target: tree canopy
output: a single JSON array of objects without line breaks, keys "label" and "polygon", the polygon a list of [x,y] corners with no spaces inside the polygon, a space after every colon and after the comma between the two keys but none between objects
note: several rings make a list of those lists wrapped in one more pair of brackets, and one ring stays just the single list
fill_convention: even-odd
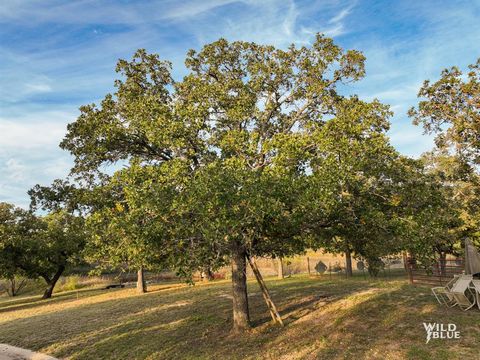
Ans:
[{"label": "tree canopy", "polygon": [[31,212],[14,207],[8,204],[2,203],[1,208],[0,238],[1,246],[0,267],[4,276],[10,278],[16,275],[20,275],[35,279],[39,277],[43,278],[47,284],[47,288],[44,294],[44,298],[50,298],[58,280],[65,270],[81,261],[81,253],[86,239],[83,219],[61,210],[49,214],[41,217],[36,215]]},{"label": "tree canopy", "polygon": [[435,135],[436,149],[424,155],[423,159],[430,171],[445,186],[445,194],[450,200],[450,204],[459,214],[460,223],[456,224],[455,233],[456,241],[451,241],[447,247],[458,252],[462,246],[460,241],[467,237],[478,242],[478,228],[480,221],[478,214],[478,197],[480,193],[478,167],[480,156],[480,59],[475,63],[469,66],[469,71],[464,74],[459,68],[454,66],[441,72],[440,79],[434,82],[426,80],[418,93],[420,100],[417,106],[410,109],[409,113],[415,125],[422,125],[426,133]]},{"label": "tree canopy", "polygon": [[[98,172],[101,165],[129,161],[129,176],[136,177],[133,165],[167,170],[159,182],[154,173],[150,183],[152,188],[171,182],[179,184],[178,173],[188,179],[179,194],[181,201],[173,201],[163,212],[155,211],[161,222],[172,216],[176,221],[170,237],[162,237],[172,245],[162,244],[172,250],[179,245],[188,247],[187,256],[202,254],[203,261],[207,263],[233,258],[234,265],[234,325],[237,330],[248,326],[248,312],[245,277],[246,257],[248,253],[277,255],[304,248],[291,241],[299,235],[299,228],[295,228],[295,181],[308,167],[305,161],[312,129],[326,123],[342,97],[336,91],[338,84],[360,79],[364,74],[364,56],[355,50],[345,51],[320,34],[311,47],[291,47],[286,50],[241,41],[231,42],[222,39],[207,45],[200,52],[189,51],[185,64],[190,72],[178,83],[170,75],[171,64],[139,49],[131,61],[119,60],[116,70],[124,77],[115,82],[117,92],[105,96],[99,107],[93,104],[82,107],[80,117],[70,126],[61,146],[75,156],[74,172],[88,179]],[[162,204],[160,191],[155,199],[157,204]]]},{"label": "tree canopy", "polygon": [[442,71],[440,79],[435,82],[426,80],[417,95],[421,98],[418,106],[410,109],[409,114],[413,119],[415,125],[423,125],[426,133],[436,134],[436,145],[441,149],[453,150],[461,160],[478,165],[480,160],[480,105],[480,58],[476,63],[469,66],[469,72],[465,74],[456,66]]}]

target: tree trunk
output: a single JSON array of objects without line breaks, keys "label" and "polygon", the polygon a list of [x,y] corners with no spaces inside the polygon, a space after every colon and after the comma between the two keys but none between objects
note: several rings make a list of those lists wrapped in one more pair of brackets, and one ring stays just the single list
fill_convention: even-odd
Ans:
[{"label": "tree trunk", "polygon": [[233,245],[231,265],[232,267],[232,285],[233,307],[233,331],[238,333],[247,330],[250,326],[249,312],[247,290],[246,263],[246,251],[243,245],[237,243]]},{"label": "tree trunk", "polygon": [[[11,278],[13,279],[10,279],[11,290],[10,291],[10,296],[13,297],[17,295],[16,291],[15,282],[15,278]],[[8,294],[8,291],[7,292]]]},{"label": "tree trunk", "polygon": [[203,272],[203,280],[209,281],[213,281],[214,279],[214,275],[210,267],[206,267]]},{"label": "tree trunk", "polygon": [[11,286],[5,285],[5,289],[6,289],[8,295],[12,297],[17,296],[27,283],[27,280],[24,278],[19,279],[17,283],[17,278],[13,277],[7,280],[9,281],[10,285]]},{"label": "tree trunk", "polygon": [[277,275],[279,279],[283,279],[284,277],[283,261],[281,257],[279,257],[277,267],[278,265]]},{"label": "tree trunk", "polygon": [[306,257],[307,265],[307,271],[309,276],[311,275],[310,262],[310,260],[308,256]]},{"label": "tree trunk", "polygon": [[347,277],[351,277],[353,276],[352,263],[351,254],[350,250],[346,250],[345,252],[346,264],[346,275]]},{"label": "tree trunk", "polygon": [[61,265],[55,274],[52,279],[45,278],[45,281],[46,279],[48,285],[42,297],[42,299],[48,299],[52,297],[53,291],[56,284],[65,269],[65,266]]},{"label": "tree trunk", "polygon": [[412,252],[409,252],[407,255],[406,260],[407,258],[407,266],[409,279],[409,283],[412,285],[414,284],[413,271],[414,268],[416,268],[416,261],[414,256]]},{"label": "tree trunk", "polygon": [[408,271],[407,256],[406,252],[404,251],[403,250],[402,255],[404,268],[407,273]]},{"label": "tree trunk", "polygon": [[446,252],[440,251],[440,272],[441,276],[446,276]]},{"label": "tree trunk", "polygon": [[147,286],[144,275],[144,270],[143,266],[141,266],[138,271],[137,274],[137,292],[140,293],[146,293],[147,291]]}]

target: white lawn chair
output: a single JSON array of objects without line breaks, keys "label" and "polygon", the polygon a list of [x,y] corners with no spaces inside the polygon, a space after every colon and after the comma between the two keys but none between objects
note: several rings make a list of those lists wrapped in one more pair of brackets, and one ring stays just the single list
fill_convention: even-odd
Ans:
[{"label": "white lawn chair", "polygon": [[470,287],[472,280],[472,275],[460,275],[458,279],[452,287],[450,292],[454,297],[457,304],[461,309],[465,311],[469,309],[475,305],[475,295],[472,291]]},{"label": "white lawn chair", "polygon": [[439,303],[448,307],[452,307],[458,304],[457,303],[455,299],[455,298],[451,292],[451,291],[453,287],[456,283],[459,278],[459,275],[454,275],[454,279],[453,277],[445,286],[431,288],[432,292]]},{"label": "white lawn chair", "polygon": [[475,295],[478,308],[480,309],[480,280],[472,280],[472,285],[475,291]]}]

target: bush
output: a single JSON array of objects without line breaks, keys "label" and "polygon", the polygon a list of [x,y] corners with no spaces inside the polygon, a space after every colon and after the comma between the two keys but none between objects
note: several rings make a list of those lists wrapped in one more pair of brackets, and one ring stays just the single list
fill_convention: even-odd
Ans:
[{"label": "bush", "polygon": [[342,268],[339,262],[338,261],[336,262],[332,265],[331,264],[329,268],[328,271],[333,272],[341,272],[342,270]]},{"label": "bush", "polygon": [[81,283],[81,279],[80,276],[76,275],[72,275],[65,278],[64,277],[64,282],[59,286],[59,290],[57,291],[70,291],[78,289],[84,287],[85,285]]},{"label": "bush", "polygon": [[10,297],[16,296],[21,293],[21,292],[25,287],[28,283],[28,279],[19,276],[15,276],[15,277],[9,279],[5,279],[0,282],[0,294],[1,294],[6,292]]},{"label": "bush", "polygon": [[377,277],[381,269],[382,270],[383,269],[385,265],[381,259],[379,258],[368,258],[367,261],[368,271],[371,277]]}]

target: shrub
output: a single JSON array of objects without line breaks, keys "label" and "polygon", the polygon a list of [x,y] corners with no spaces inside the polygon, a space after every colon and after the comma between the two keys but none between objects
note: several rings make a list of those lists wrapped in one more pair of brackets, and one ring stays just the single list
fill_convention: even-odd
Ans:
[{"label": "shrub", "polygon": [[23,290],[28,283],[28,279],[23,277],[15,276],[15,277],[8,279],[4,279],[0,284],[0,293],[6,292],[10,297],[16,296]]},{"label": "shrub", "polygon": [[375,277],[377,277],[381,269],[382,270],[383,269],[385,265],[381,259],[379,258],[372,257],[367,259],[368,273],[369,271],[370,276]]},{"label": "shrub", "polygon": [[339,262],[338,261],[336,262],[328,268],[328,271],[333,272],[341,272],[342,270],[342,268]]},{"label": "shrub", "polygon": [[64,281],[59,288],[59,291],[69,291],[78,289],[83,287],[85,286],[81,283],[81,279],[80,276],[76,275],[72,275],[65,278]]}]

